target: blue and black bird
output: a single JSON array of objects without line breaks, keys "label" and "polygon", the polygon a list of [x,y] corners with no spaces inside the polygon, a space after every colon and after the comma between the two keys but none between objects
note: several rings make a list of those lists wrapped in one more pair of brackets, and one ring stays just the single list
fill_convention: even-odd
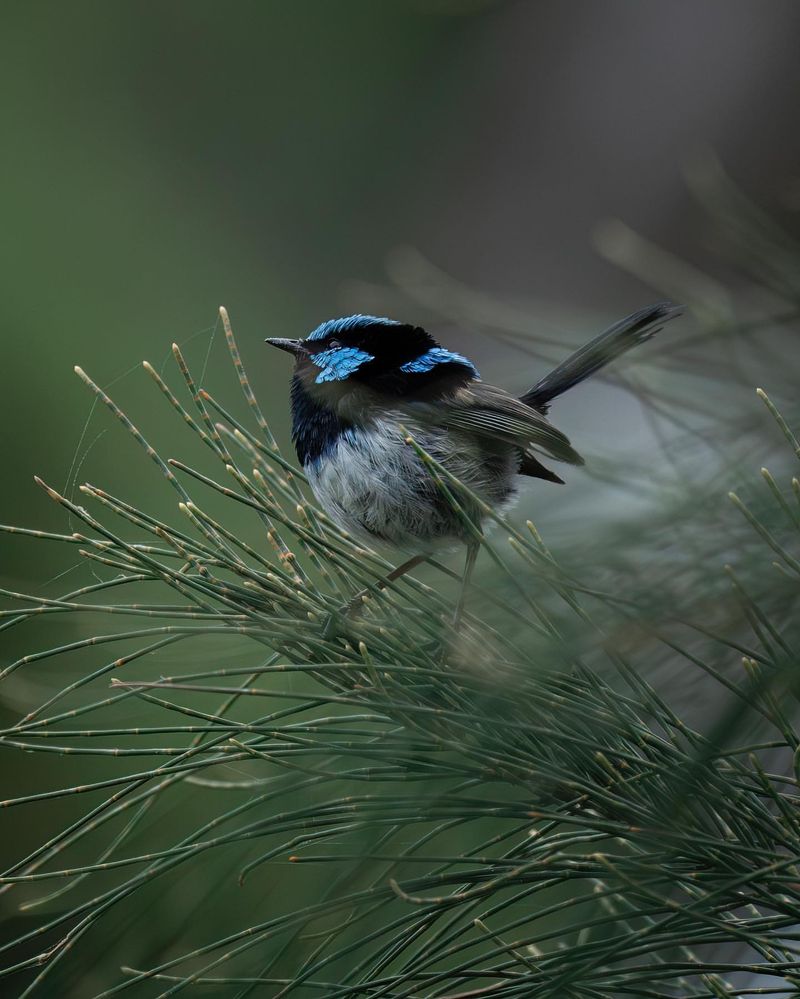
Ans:
[{"label": "blue and black bird", "polygon": [[[441,346],[423,327],[362,314],[323,322],[304,339],[271,338],[265,342],[294,354],[295,366],[291,389],[292,434],[299,461],[322,508],[346,531],[371,543],[383,543],[411,554],[382,583],[395,579],[424,560],[438,547],[459,542],[467,544],[467,559],[457,617],[479,545],[462,517],[436,485],[417,451],[408,442],[409,433],[418,445],[493,510],[504,510],[516,496],[520,475],[562,484],[563,480],[543,462],[584,463],[566,436],[551,424],[546,415],[553,400],[632,347],[647,339],[683,310],[669,303],[658,303],[623,319],[566,359],[519,398],[482,381],[470,359]],[[483,519],[479,508],[465,510],[476,525]]]}]

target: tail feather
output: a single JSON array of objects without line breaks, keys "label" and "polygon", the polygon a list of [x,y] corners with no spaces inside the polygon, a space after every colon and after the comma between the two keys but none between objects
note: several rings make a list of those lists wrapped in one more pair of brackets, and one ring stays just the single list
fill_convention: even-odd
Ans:
[{"label": "tail feather", "polygon": [[666,301],[641,310],[618,322],[567,358],[521,397],[520,401],[545,414],[553,399],[582,381],[631,348],[653,336],[663,325],[683,312],[683,308]]}]

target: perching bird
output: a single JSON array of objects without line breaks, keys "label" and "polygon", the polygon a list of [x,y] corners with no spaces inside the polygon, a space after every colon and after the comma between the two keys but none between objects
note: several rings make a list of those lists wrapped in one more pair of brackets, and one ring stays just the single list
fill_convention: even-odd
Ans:
[{"label": "perching bird", "polygon": [[[471,360],[442,346],[423,328],[385,318],[357,315],[323,322],[304,339],[269,338],[266,342],[294,354],[295,366],[291,389],[292,435],[298,457],[318,502],[334,520],[351,534],[413,554],[378,585],[398,577],[428,557],[435,548],[456,542],[467,543],[467,560],[457,618],[479,546],[474,533],[433,480],[417,450],[408,443],[409,434],[418,445],[493,510],[504,510],[516,494],[520,475],[563,483],[540,459],[582,465],[583,459],[546,417],[551,401],[654,333],[683,310],[669,303],[659,303],[623,319],[566,359],[519,398],[482,381]],[[480,509],[466,509],[475,524],[483,520]]]}]

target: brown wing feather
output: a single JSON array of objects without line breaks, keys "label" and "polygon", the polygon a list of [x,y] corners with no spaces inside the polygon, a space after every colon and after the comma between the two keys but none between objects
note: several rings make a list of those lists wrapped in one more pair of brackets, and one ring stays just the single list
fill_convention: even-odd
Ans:
[{"label": "brown wing feather", "polygon": [[583,465],[583,459],[572,447],[567,437],[557,429],[542,415],[501,389],[481,382],[474,382],[456,391],[449,399],[440,400],[434,405],[422,403],[410,403],[409,408],[417,416],[432,424],[494,440],[498,440],[518,446],[523,456],[523,464],[528,455],[536,461],[532,452],[539,452],[552,459],[575,465]]}]

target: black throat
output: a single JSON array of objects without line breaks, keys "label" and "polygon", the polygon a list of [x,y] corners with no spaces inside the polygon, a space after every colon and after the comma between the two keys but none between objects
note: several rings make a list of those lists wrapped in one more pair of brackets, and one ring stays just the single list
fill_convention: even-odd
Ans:
[{"label": "black throat", "polygon": [[317,460],[334,447],[341,433],[354,425],[340,418],[334,410],[314,399],[304,386],[300,377],[296,374],[292,378],[291,394],[292,436],[300,466]]}]

